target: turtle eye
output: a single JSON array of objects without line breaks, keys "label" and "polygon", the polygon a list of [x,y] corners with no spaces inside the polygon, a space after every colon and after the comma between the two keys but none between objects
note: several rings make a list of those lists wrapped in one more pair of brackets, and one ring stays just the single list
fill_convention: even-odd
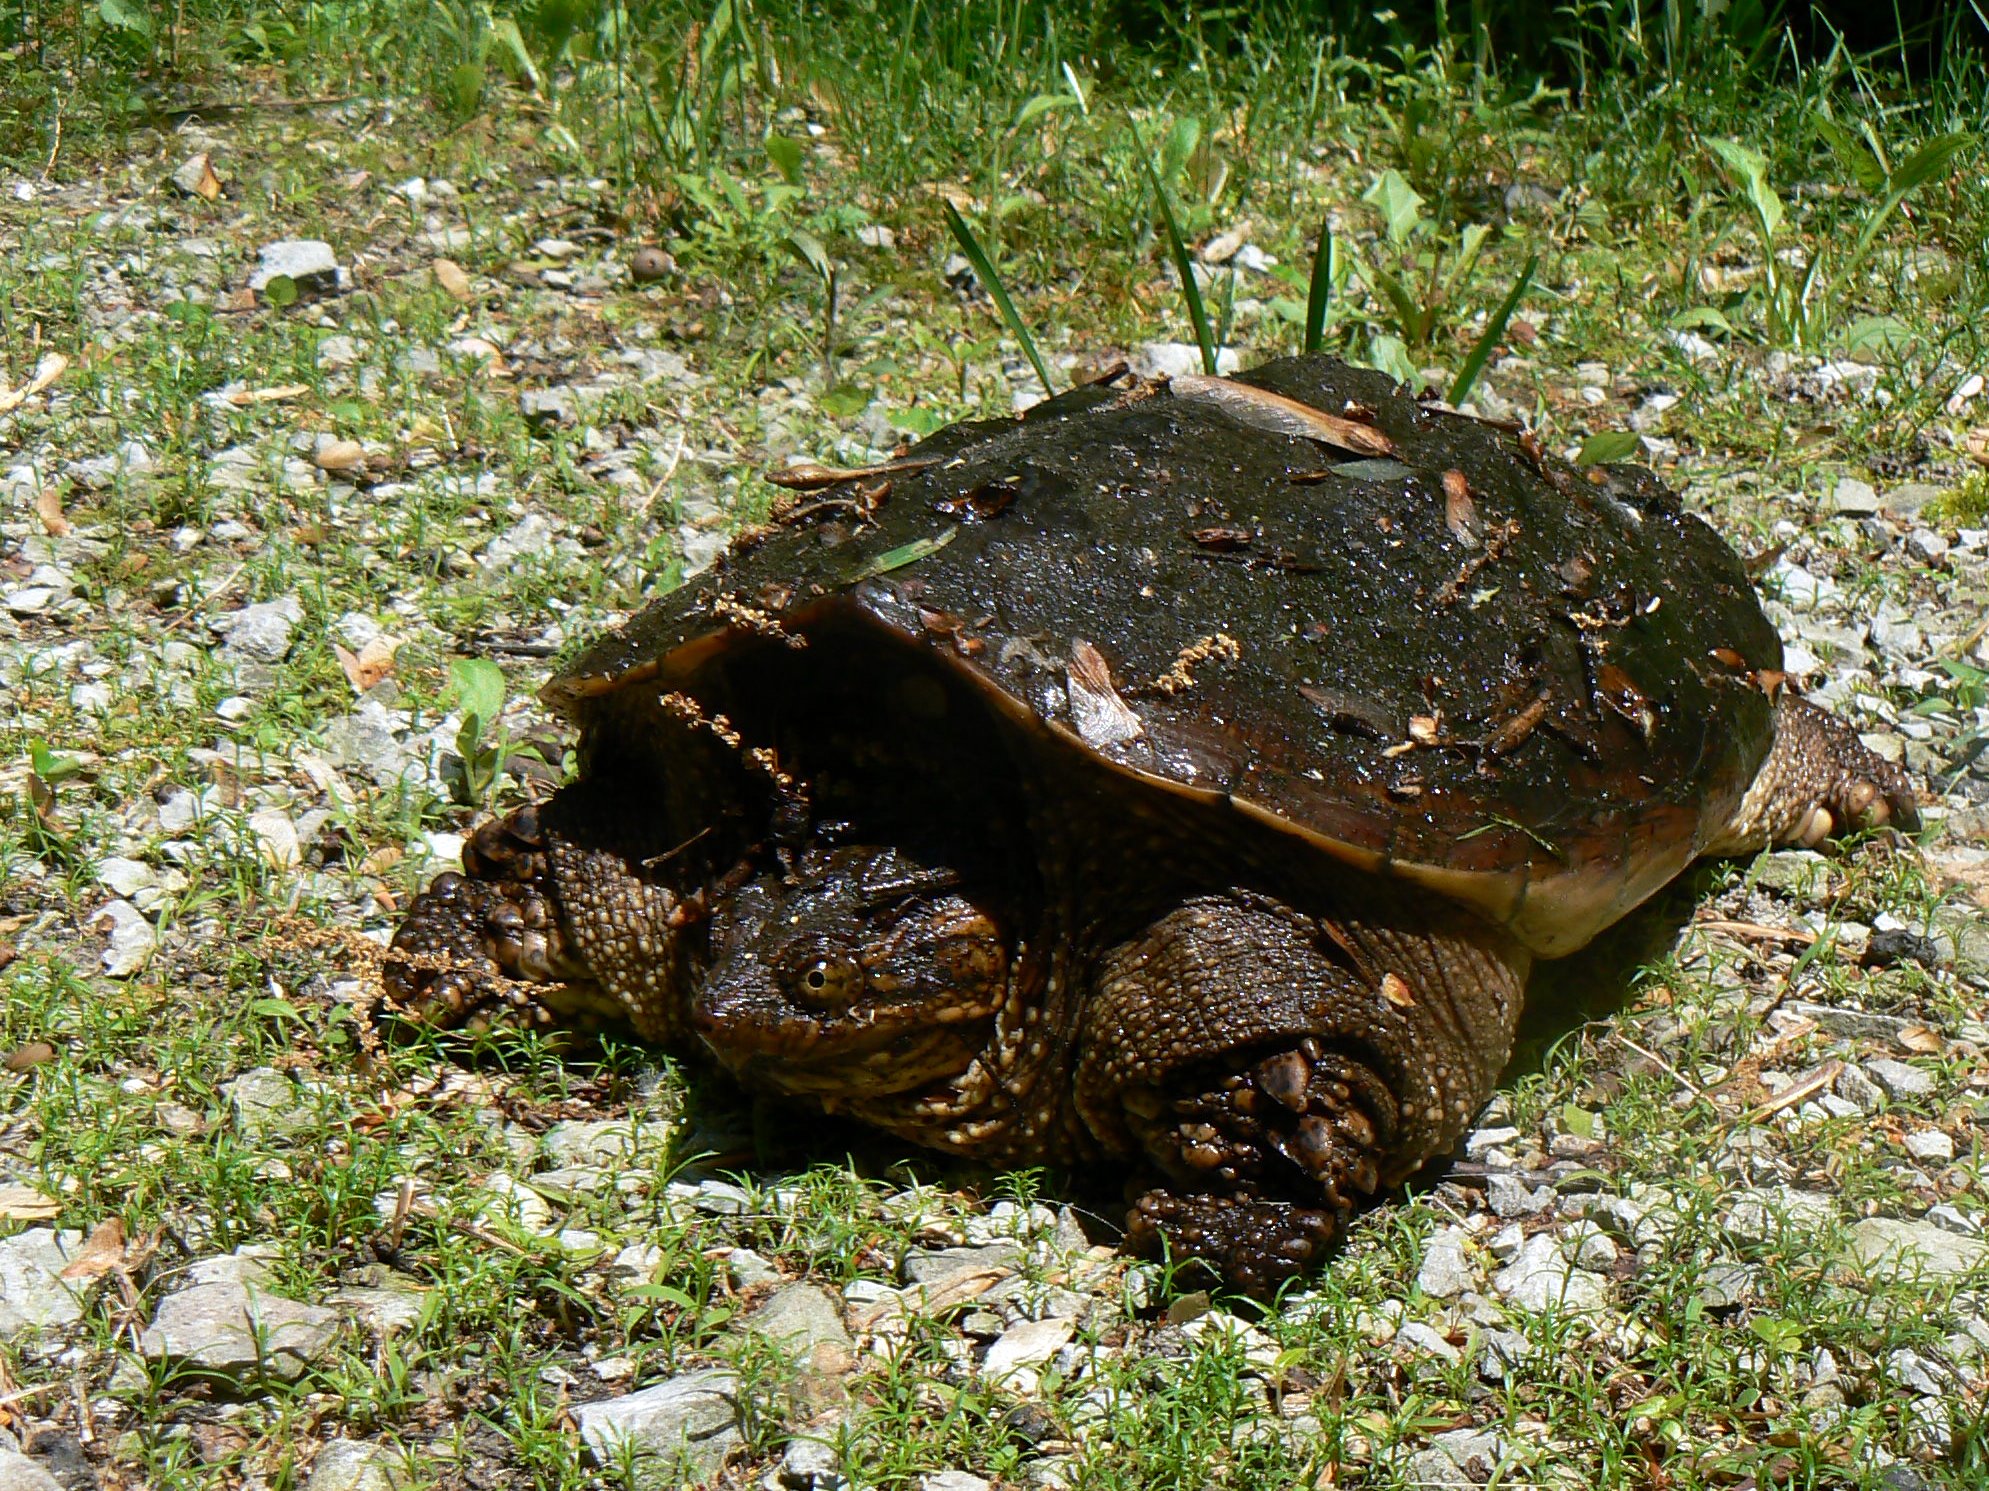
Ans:
[{"label": "turtle eye", "polygon": [[818,956],[801,965],[793,991],[801,1003],[815,1008],[829,1010],[843,1008],[862,994],[865,980],[861,969],[852,959],[836,956]]}]

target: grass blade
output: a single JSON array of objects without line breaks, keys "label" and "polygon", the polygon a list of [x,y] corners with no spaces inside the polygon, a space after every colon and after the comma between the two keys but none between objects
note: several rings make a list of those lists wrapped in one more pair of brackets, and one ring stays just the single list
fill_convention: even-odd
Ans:
[{"label": "grass blade", "polygon": [[1329,226],[1324,224],[1315,251],[1309,285],[1303,345],[1305,354],[1317,353],[1322,349],[1324,329],[1332,295],[1332,282],[1337,265],[1337,246]]},{"label": "grass blade", "polygon": [[1530,255],[1513,287],[1492,316],[1472,348],[1449,391],[1447,402],[1453,406],[1461,404],[1468,396],[1488,361],[1494,347],[1503,335],[1537,267],[1538,255]]},{"label": "grass blade", "polygon": [[1206,373],[1210,376],[1218,376],[1217,353],[1205,308],[1189,254],[1167,193],[1136,131],[1135,139],[1145,171],[1156,197],[1166,234],[1170,251],[1182,288]]},{"label": "grass blade", "polygon": [[1045,365],[1001,278],[964,219],[950,201],[941,200],[950,231],[985,288],[1035,371],[1047,395],[1054,396],[1055,392]]}]

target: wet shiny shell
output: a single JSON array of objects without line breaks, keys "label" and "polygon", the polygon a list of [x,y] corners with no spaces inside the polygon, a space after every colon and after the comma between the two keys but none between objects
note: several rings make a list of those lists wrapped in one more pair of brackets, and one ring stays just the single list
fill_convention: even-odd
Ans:
[{"label": "wet shiny shell", "polygon": [[[1407,878],[1478,907],[1544,955],[1571,950],[1673,877],[1729,815],[1770,746],[1773,709],[1753,675],[1779,668],[1780,647],[1733,552],[1650,473],[1626,466],[1577,473],[1516,432],[1416,404],[1381,375],[1317,357],[1273,362],[1235,381],[1075,389],[1016,420],[955,425],[915,448],[897,473],[863,477],[800,497],[793,515],[586,652],[546,693],[581,726],[627,715],[595,708],[605,695],[690,677],[716,651],[776,632],[859,621],[966,672],[1003,707],[1161,790],[1221,797],[1348,863]],[[1254,387],[1358,427],[1325,438]]]}]

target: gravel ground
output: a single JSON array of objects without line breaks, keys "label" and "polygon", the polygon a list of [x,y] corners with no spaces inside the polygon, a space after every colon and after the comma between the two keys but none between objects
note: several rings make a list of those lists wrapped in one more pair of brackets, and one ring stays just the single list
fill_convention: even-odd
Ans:
[{"label": "gravel ground", "polygon": [[[836,1134],[823,1142],[640,1050],[378,1051],[365,1024],[368,943],[457,851],[473,810],[558,781],[565,744],[528,696],[553,653],[700,566],[768,499],[753,470],[794,455],[857,461],[920,421],[1028,400],[1022,369],[905,352],[909,414],[824,414],[820,378],[751,372],[719,282],[688,269],[636,286],[602,186],[491,166],[458,186],[361,111],[162,138],[86,184],[6,180],[0,237],[27,314],[48,321],[46,384],[0,401],[0,983],[8,992],[0,1154],[1,1487],[558,1485],[911,1486],[1634,1484],[1964,1486],[1989,1462],[1989,1196],[1983,1170],[1989,992],[1989,534],[1957,495],[1980,487],[1980,379],[1962,375],[1906,462],[1836,453],[1783,470],[1721,459],[1718,424],[1774,416],[1799,433],[1869,428],[1899,391],[1884,367],[1677,338],[1618,366],[1540,324],[1493,365],[1480,408],[1548,412],[1557,444],[1620,425],[1749,554],[1800,683],[1929,784],[1929,833],[1703,869],[1602,947],[1544,975],[1520,1059],[1461,1150],[1368,1218],[1332,1269],[1270,1311],[1190,1292],[1115,1251],[1113,1209],[1055,1176],[989,1177]],[[859,250],[885,316],[963,305],[937,239],[909,248],[880,225]],[[500,660],[512,691],[498,718],[466,725],[465,656]],[[1181,354],[1103,332],[1061,364]],[[202,153],[228,184],[216,202],[172,184]],[[1245,364],[1273,326],[1238,303]]]}]

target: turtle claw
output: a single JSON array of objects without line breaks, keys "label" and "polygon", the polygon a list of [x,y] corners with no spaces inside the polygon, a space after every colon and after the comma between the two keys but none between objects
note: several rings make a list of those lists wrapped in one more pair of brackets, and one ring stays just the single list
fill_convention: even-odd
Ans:
[{"label": "turtle claw", "polygon": [[1344,1212],[1294,1203],[1218,1194],[1183,1194],[1157,1189],[1139,1198],[1127,1220],[1127,1243],[1134,1251],[1151,1256],[1167,1253],[1197,1260],[1229,1286],[1254,1297],[1269,1298],[1283,1283],[1316,1266],[1343,1227]]}]

